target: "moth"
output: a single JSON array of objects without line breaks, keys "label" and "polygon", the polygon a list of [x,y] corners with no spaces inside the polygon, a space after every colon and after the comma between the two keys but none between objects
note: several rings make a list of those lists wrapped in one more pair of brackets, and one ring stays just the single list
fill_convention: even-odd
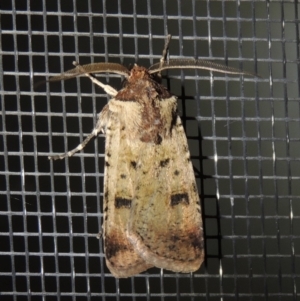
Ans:
[{"label": "moth", "polygon": [[[140,273],[152,267],[156,267],[177,272],[189,273],[198,270],[204,259],[204,243],[200,201],[184,129],[177,111],[177,98],[168,91],[160,82],[161,71],[166,69],[185,68],[204,69],[226,73],[251,75],[253,74],[207,61],[190,59],[166,59],[170,40],[168,35],[160,62],[151,66],[149,69],[136,65],[130,70],[120,64],[110,63],[98,63],[83,65],[75,64],[75,68],[52,78],[48,81],[66,80],[81,75],[85,75],[102,88],[111,98],[98,116],[98,120],[94,129],[81,144],[69,152],[48,158],[54,160],[72,156],[78,151],[82,150],[89,141],[100,133],[104,133],[106,137],[105,149],[104,195],[103,206],[104,221],[103,226],[104,249],[108,269],[116,278],[126,278]],[[114,73],[124,76],[126,80],[124,87],[119,91],[98,81],[93,73]]]}]

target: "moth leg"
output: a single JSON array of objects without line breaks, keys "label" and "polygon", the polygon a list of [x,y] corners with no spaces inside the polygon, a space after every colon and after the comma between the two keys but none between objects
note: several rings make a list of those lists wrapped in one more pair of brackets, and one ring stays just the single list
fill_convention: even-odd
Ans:
[{"label": "moth leg", "polygon": [[103,236],[103,232],[101,229],[96,236],[97,239],[101,239]]},{"label": "moth leg", "polygon": [[[167,59],[168,52],[169,48],[169,44],[171,39],[171,35],[168,35],[165,41],[165,43],[161,58],[160,57],[160,61],[159,68],[162,68],[163,65]],[[157,76],[161,79],[162,75],[161,77],[161,72],[160,70],[157,74]]]},{"label": "moth leg", "polygon": [[[115,89],[108,85],[106,85],[102,83],[96,78],[92,75],[88,73],[84,73],[84,75],[88,77],[93,83],[99,86],[109,95],[113,97],[118,93]],[[73,65],[80,68],[81,69],[83,69],[79,63],[75,61],[74,60]]]},{"label": "moth leg", "polygon": [[171,39],[171,35],[168,35],[165,42],[164,49],[163,48],[162,56],[160,60],[160,64],[159,68],[161,68],[164,63],[167,59],[168,52],[169,48],[169,44]]},{"label": "moth leg", "polygon": [[81,143],[75,148],[65,153],[59,154],[60,155],[48,156],[49,161],[50,160],[53,160],[64,159],[64,158],[73,156],[76,152],[81,151],[88,143],[92,138],[96,137],[99,133],[99,132],[103,131],[104,125],[102,121],[101,114],[103,111],[99,114],[99,115],[97,123],[95,127],[91,133],[86,137],[82,143]]},{"label": "moth leg", "polygon": [[[95,127],[91,133],[86,137],[82,143],[81,143],[75,148],[65,153],[59,154],[60,155],[48,156],[48,160],[53,160],[64,159],[64,158],[73,156],[76,152],[80,151],[87,145],[90,140],[98,135],[100,131],[103,131],[103,127],[104,125],[102,121],[101,123],[101,114],[100,112],[99,117],[97,123]],[[118,92],[110,86],[108,85],[103,84],[95,78],[95,77],[88,73],[84,73],[84,75],[91,79],[91,81],[102,88],[107,94],[111,96],[115,96]],[[79,63],[74,61],[72,65],[82,68],[80,64]]]}]

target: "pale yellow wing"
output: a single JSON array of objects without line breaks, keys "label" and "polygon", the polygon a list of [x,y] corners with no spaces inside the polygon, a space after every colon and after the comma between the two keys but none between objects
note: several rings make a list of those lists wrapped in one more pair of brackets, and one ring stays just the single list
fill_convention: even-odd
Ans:
[{"label": "pale yellow wing", "polygon": [[118,112],[111,112],[109,103],[100,114],[100,120],[106,133],[105,166],[104,189],[104,201],[103,205],[104,217],[103,229],[104,245],[107,266],[113,275],[118,278],[129,277],[142,272],[151,267],[136,253],[135,249],[129,241],[126,234],[127,225],[130,218],[130,205],[133,194],[133,190],[132,181],[124,175],[128,174],[128,166],[125,149],[121,138],[124,130],[121,128],[120,121],[118,117]]},{"label": "pale yellow wing", "polygon": [[149,144],[139,141],[131,153],[135,168],[131,170],[131,179],[134,192],[130,217],[127,229],[127,235],[135,250],[146,262],[157,267],[179,272],[189,272],[196,271],[204,260],[203,235],[201,213],[199,198],[185,134],[179,116],[172,128],[171,136],[163,138],[160,144]]}]

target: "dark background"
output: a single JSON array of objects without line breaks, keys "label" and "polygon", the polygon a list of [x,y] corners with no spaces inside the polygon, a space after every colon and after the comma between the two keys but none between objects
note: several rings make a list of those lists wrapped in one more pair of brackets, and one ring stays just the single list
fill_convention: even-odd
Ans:
[{"label": "dark background", "polygon": [[[300,175],[299,152],[300,146],[299,79],[299,5],[293,1],[255,1],[137,0],[119,1],[115,0],[59,1],[8,0],[0,2],[0,95],[1,99],[0,180],[0,300],[222,300],[296,300],[300,289],[300,265],[299,260],[300,238]],[[137,63],[146,67],[159,60],[167,33],[173,35],[169,56],[208,59],[259,74],[261,78],[231,76],[203,71],[169,71],[164,73],[164,83],[178,99],[179,107],[188,138],[201,199],[205,238],[206,259],[199,271],[192,274],[177,274],[155,268],[133,278],[116,280],[106,268],[101,240],[95,238],[102,224],[103,159],[104,140],[102,136],[90,143],[85,150],[66,160],[50,162],[46,156],[72,149],[91,131],[102,108],[108,99],[104,92],[84,78],[33,87],[38,81],[72,68],[72,61],[83,63],[110,61],[128,65]],[[123,80],[115,75],[100,75],[101,81],[119,89]]]}]

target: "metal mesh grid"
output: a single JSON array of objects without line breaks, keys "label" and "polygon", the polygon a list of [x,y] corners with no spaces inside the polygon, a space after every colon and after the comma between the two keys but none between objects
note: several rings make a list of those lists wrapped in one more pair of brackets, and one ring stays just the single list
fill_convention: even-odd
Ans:
[{"label": "metal mesh grid", "polygon": [[[67,299],[140,300],[200,300],[296,300],[299,293],[300,204],[299,177],[299,86],[298,81],[299,35],[299,5],[294,1],[226,1],[166,0],[52,1],[7,0],[0,2],[1,21],[0,80],[1,105],[0,188],[0,291],[2,300],[63,300]],[[38,80],[71,68],[74,59],[83,63],[111,61],[127,65],[136,62],[147,67],[159,59],[166,33],[174,35],[169,49],[171,57],[211,58],[262,75],[261,79],[245,78],[200,72],[168,72],[165,83],[172,92],[179,97],[180,110],[186,130],[201,195],[205,235],[206,259],[200,270],[193,274],[176,274],[154,268],[131,279],[115,280],[106,268],[101,241],[94,237],[101,227],[104,139],[100,137],[88,145],[84,152],[61,162],[48,162],[47,155],[72,149],[89,133],[96,121],[96,115],[107,101],[107,96],[89,83],[88,79],[79,79],[36,89],[32,86]],[[117,76],[104,76],[100,79],[116,88],[122,85]]]}]

